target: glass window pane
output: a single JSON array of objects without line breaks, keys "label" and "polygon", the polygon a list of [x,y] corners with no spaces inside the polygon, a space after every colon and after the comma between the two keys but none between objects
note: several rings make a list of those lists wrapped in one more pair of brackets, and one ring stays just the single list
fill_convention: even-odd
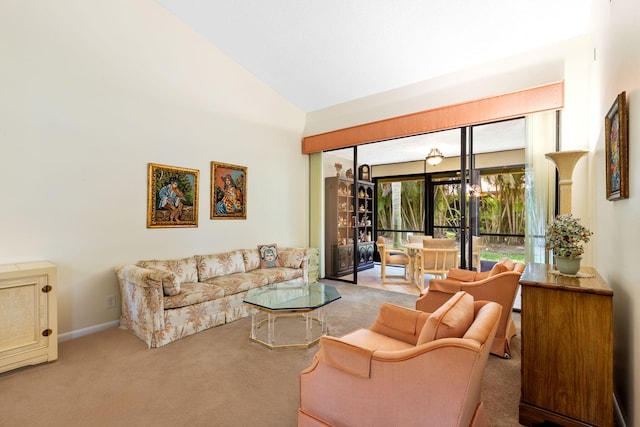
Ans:
[{"label": "glass window pane", "polygon": [[457,238],[461,221],[460,202],[459,194],[460,190],[460,184],[438,184],[434,186],[434,238]]},{"label": "glass window pane", "polygon": [[378,234],[393,242],[393,247],[398,247],[407,241],[407,235],[422,233],[424,229],[425,212],[424,205],[424,179],[389,180],[380,180],[377,184],[377,215],[376,215]]}]

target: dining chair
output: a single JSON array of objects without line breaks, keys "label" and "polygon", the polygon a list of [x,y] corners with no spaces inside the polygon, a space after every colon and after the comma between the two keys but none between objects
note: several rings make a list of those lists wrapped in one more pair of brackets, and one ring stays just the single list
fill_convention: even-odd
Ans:
[{"label": "dining chair", "polygon": [[[388,248],[384,236],[379,236],[376,243],[380,255],[381,265],[380,263],[381,279],[383,284],[388,283],[409,283],[408,276],[407,267],[410,262],[410,258],[407,253],[399,249]],[[403,275],[387,275],[386,269],[387,265],[401,265],[403,268]],[[389,278],[400,279],[402,280],[388,280]]]},{"label": "dining chair", "polygon": [[442,238],[428,239],[423,240],[423,248],[421,254],[421,258],[418,262],[418,281],[419,279],[418,287],[424,291],[424,274],[430,274],[438,278],[445,278],[450,269],[457,267],[459,254],[459,249],[455,247],[456,242],[454,239]]},{"label": "dining chair", "polygon": [[408,238],[408,242],[411,243],[421,243],[426,239],[432,239],[432,236],[428,235],[409,235]]}]

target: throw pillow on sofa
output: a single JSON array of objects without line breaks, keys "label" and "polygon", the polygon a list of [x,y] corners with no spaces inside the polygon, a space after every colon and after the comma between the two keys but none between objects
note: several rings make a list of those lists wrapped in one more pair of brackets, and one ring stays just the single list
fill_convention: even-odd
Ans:
[{"label": "throw pillow on sofa", "polygon": [[162,270],[155,268],[150,268],[139,271],[148,272],[147,280],[161,284],[163,291],[164,296],[174,296],[179,294],[181,287],[181,283],[178,276],[174,273],[170,271]]},{"label": "throw pillow on sofa", "polygon": [[196,261],[194,257],[188,257],[190,258],[165,260],[148,260],[138,261],[136,265],[144,268],[160,270],[170,272],[175,274],[179,283],[198,282],[198,275]]},{"label": "throw pillow on sofa", "polygon": [[179,278],[175,273],[163,271],[162,278],[162,283],[164,294],[168,296],[174,296],[180,294],[180,286],[181,284]]},{"label": "throw pillow on sofa", "polygon": [[273,243],[275,244],[258,245],[258,249],[260,256],[260,267],[263,268],[281,267],[282,265],[278,257],[278,253],[277,244]]}]

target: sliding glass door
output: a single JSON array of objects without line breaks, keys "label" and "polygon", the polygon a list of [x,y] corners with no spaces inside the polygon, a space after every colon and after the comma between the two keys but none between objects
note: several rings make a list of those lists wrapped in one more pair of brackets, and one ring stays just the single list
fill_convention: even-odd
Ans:
[{"label": "sliding glass door", "polygon": [[[426,235],[434,237],[455,239],[461,253],[459,264],[462,268],[482,269],[482,258],[487,260],[486,268],[499,256],[507,256],[517,259],[523,259],[524,222],[524,118],[512,121],[462,128],[424,136],[425,153],[436,146],[446,154],[440,163],[432,164],[422,158],[423,173],[408,175],[393,175],[376,178],[376,236],[383,236],[398,248],[410,240],[412,235]],[[387,166],[390,171],[401,171],[403,167],[394,168]],[[373,167],[376,172],[383,168]],[[408,168],[416,165],[407,163]]]}]

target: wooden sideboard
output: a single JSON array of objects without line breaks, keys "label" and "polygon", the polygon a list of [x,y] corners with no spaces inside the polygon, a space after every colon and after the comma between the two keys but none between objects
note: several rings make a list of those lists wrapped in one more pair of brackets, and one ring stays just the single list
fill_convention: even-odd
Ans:
[{"label": "wooden sideboard", "polygon": [[594,268],[582,267],[580,272],[594,277],[586,278],[569,277],[552,273],[553,267],[546,264],[528,263],[520,279],[522,287],[521,325],[522,345],[521,382],[521,398],[519,408],[519,422],[527,427],[547,421],[564,426],[576,426],[593,425],[606,427],[613,426],[613,387],[612,290]]}]

